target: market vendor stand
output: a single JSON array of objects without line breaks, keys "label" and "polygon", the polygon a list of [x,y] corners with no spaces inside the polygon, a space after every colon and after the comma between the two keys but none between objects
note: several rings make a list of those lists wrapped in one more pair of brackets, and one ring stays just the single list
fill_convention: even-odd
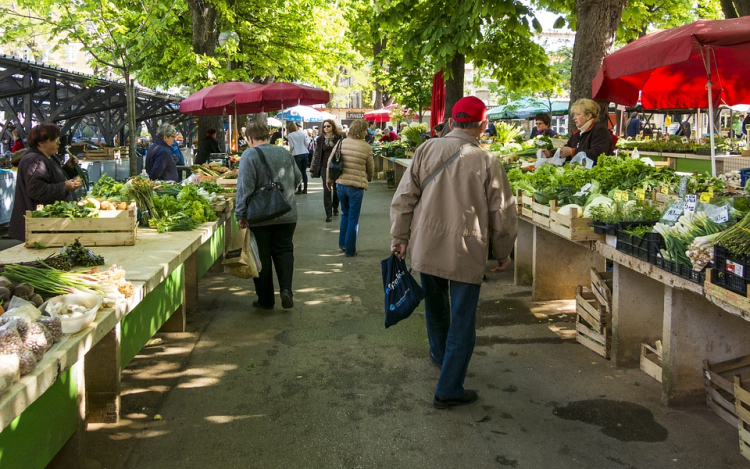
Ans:
[{"label": "market vendor stand", "polygon": [[[159,330],[171,332],[185,330],[185,312],[197,309],[198,281],[223,255],[225,242],[236,225],[231,204],[215,222],[207,223],[192,231],[160,234],[153,230],[139,230],[136,246],[116,246],[99,249],[108,264],[118,264],[126,270],[126,278],[135,286],[135,294],[129,301],[115,309],[100,310],[92,327],[65,339],[48,352],[33,372],[26,376],[3,395],[0,401],[0,420],[3,429],[0,435],[0,465],[4,468],[43,468],[53,460],[61,467],[81,467],[86,422],[115,422],[119,417],[120,373],[151,338]],[[3,261],[7,263],[27,261],[52,254],[57,249],[31,250],[17,246],[3,251]]]}]

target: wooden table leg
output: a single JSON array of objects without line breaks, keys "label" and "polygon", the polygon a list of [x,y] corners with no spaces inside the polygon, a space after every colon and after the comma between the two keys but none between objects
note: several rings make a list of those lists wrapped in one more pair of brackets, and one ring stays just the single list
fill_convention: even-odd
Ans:
[{"label": "wooden table leg", "polygon": [[532,286],[533,282],[533,265],[534,225],[524,220],[518,219],[518,233],[515,245],[514,254],[514,280],[516,285],[521,286]]},{"label": "wooden table leg", "polygon": [[100,340],[84,357],[84,365],[85,387],[87,406],[86,418],[89,423],[115,423],[119,420],[121,383],[120,356],[121,325],[118,321],[115,327]]}]

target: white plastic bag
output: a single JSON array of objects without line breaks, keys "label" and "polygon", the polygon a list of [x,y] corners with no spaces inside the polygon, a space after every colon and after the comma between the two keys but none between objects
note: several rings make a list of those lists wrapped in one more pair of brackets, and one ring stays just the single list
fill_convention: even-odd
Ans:
[{"label": "white plastic bag", "polygon": [[565,162],[565,158],[560,155],[561,151],[557,149],[552,157],[548,158],[545,157],[545,153],[541,149],[537,151],[537,160],[535,166],[535,170],[542,166],[546,164],[551,164],[557,166],[562,166]]},{"label": "white plastic bag", "polygon": [[592,169],[594,162],[592,159],[588,158],[585,152],[580,152],[574,156],[571,161],[572,164],[576,163],[584,166],[588,169]]}]

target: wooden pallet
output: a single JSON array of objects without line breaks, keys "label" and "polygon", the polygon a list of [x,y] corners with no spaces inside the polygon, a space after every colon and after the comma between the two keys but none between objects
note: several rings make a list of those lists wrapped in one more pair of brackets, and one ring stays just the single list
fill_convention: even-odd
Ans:
[{"label": "wooden pallet", "polygon": [[609,359],[611,346],[610,339],[611,335],[609,329],[606,329],[601,333],[594,330],[580,318],[582,317],[577,315],[576,332],[576,340],[586,347],[604,358]]},{"label": "wooden pallet", "polygon": [[728,360],[723,362],[711,363],[707,360],[703,360],[704,382],[707,398],[707,404],[709,409],[732,426],[737,427],[739,423],[735,409],[735,397],[733,381],[733,377],[737,376],[744,381],[750,380],[750,355]]},{"label": "wooden pallet", "polygon": [[551,201],[549,206],[536,203],[532,197],[524,195],[522,191],[518,191],[517,196],[517,201],[520,200],[520,216],[562,237],[571,241],[601,241],[605,239],[605,235],[594,233],[593,228],[587,224],[592,223],[592,219],[578,217],[578,213],[577,209],[572,210],[570,215],[562,215],[557,212],[558,208],[555,200]]},{"label": "wooden pallet", "polygon": [[73,243],[77,239],[85,246],[131,246],[135,244],[137,229],[137,217],[135,204],[131,204],[129,210],[100,210],[98,218],[32,218],[31,211],[26,211],[25,226],[25,247],[35,247],[35,243],[45,246],[58,247]]},{"label": "wooden pallet", "polygon": [[662,381],[662,356],[661,341],[656,341],[656,346],[653,347],[645,343],[641,343],[640,368],[641,370],[661,383]]}]

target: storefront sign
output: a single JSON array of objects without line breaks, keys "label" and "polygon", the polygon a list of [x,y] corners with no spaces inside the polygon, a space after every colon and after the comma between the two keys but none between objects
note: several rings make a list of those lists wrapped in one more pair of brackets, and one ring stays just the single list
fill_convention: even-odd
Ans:
[{"label": "storefront sign", "polygon": [[364,117],[364,113],[347,112],[346,115],[346,119],[361,119]]}]

